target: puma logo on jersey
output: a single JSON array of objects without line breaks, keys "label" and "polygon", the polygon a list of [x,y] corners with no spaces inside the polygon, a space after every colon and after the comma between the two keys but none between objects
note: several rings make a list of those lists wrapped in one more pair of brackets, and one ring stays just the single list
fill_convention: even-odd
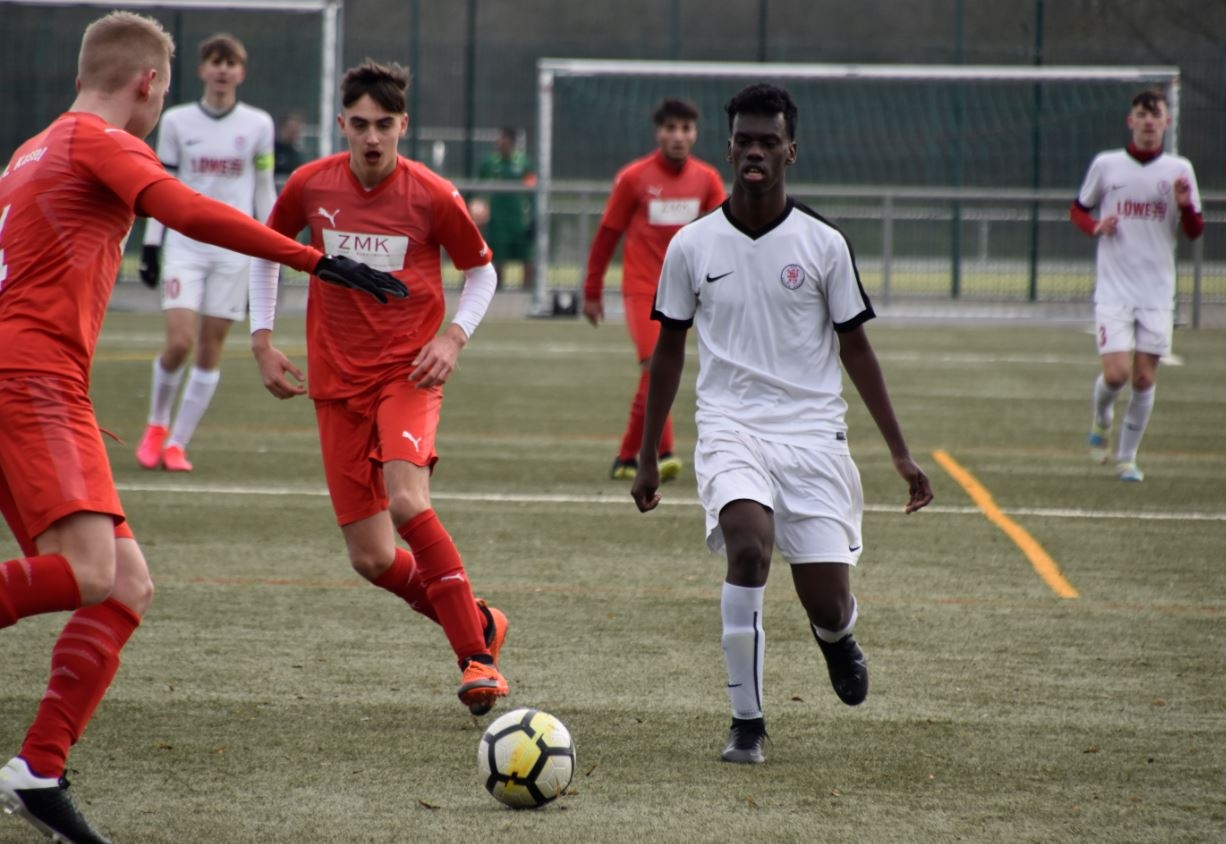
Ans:
[{"label": "puma logo on jersey", "polygon": [[316,214],[327,218],[332,226],[336,226],[336,218],[339,214],[341,209],[338,208],[336,211],[330,212],[322,207],[318,207]]},{"label": "puma logo on jersey", "polygon": [[408,430],[402,430],[402,437],[409,440],[414,446],[415,450],[420,451],[421,438],[413,436]]},{"label": "puma logo on jersey", "polygon": [[646,191],[649,195],[657,197],[661,196],[663,191],[663,186],[647,186]]}]

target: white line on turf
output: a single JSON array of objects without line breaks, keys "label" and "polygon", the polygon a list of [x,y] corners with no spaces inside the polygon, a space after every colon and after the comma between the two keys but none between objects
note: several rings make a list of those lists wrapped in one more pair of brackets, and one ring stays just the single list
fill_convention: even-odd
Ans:
[{"label": "white line on turf", "polygon": [[[121,482],[115,485],[120,492],[240,495],[325,497],[328,493],[323,487],[289,486]],[[521,504],[567,504],[632,507],[628,494],[608,495],[540,494],[431,491],[431,498],[443,501],[481,502]],[[1031,508],[1002,509],[1007,514],[1053,518],[1092,519],[1122,519],[1146,521],[1195,521],[1226,522],[1226,513],[1183,511],[1138,511],[1092,510],[1068,508]],[[981,515],[981,511],[975,506],[936,506],[927,507],[924,512],[949,515]],[[699,506],[695,497],[667,497],[661,501],[662,506]],[[877,513],[902,513],[902,507],[897,505],[865,504],[865,511]]]}]

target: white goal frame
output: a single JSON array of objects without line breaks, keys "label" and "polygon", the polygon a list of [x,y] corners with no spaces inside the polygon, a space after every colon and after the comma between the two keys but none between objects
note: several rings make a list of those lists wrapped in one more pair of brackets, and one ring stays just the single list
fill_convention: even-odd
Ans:
[{"label": "white goal frame", "polygon": [[550,256],[550,197],[553,187],[554,81],[560,77],[603,76],[736,78],[769,81],[796,79],[810,80],[949,81],[957,82],[998,81],[1047,83],[1096,81],[1162,85],[1167,96],[1172,123],[1166,135],[1167,150],[1177,152],[1180,105],[1180,70],[1171,66],[1064,66],[833,64],[684,62],[633,60],[600,60],[545,58],[538,60],[538,104],[535,271],[532,312],[544,315],[552,305],[546,302]]},{"label": "white goal frame", "polygon": [[321,20],[321,44],[319,90],[319,144],[321,156],[330,154],[333,150],[334,131],[332,129],[336,113],[336,83],[337,69],[341,60],[341,38],[343,19],[343,0],[159,0],[60,0],[0,0],[0,5],[16,5],[66,7],[95,7],[106,10],[121,9],[211,10],[309,12],[319,13]]}]

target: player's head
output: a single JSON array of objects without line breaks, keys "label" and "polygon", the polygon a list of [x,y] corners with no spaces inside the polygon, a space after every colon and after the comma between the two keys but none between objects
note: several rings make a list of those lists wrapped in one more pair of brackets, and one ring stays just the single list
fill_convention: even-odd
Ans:
[{"label": "player's head", "polygon": [[1170,118],[1165,94],[1159,90],[1148,89],[1140,92],[1133,98],[1127,120],[1127,124],[1132,133],[1133,144],[1141,150],[1156,151],[1162,147],[1165,133],[1170,123]]},{"label": "player's head", "polygon": [[696,140],[699,111],[691,102],[678,99],[665,99],[658,104],[653,114],[656,140],[662,154],[671,161],[682,162],[688,157]]},{"label": "player's head", "polygon": [[499,131],[496,147],[499,154],[505,158],[509,158],[515,149],[518,133],[515,127],[507,126],[503,126]]},{"label": "player's head", "polygon": [[206,92],[227,96],[233,95],[234,91],[245,79],[247,64],[247,52],[242,42],[236,37],[227,33],[217,33],[205,39],[199,46],[198,76],[205,85]]},{"label": "player's head", "polygon": [[174,53],[174,41],[157,20],[130,12],[116,11],[96,20],[87,27],[83,36],[78,61],[77,88],[80,93],[110,98],[130,91],[134,101],[131,117],[124,129],[139,137],[145,137],[152,131],[160,115],[170,78],[170,61]]},{"label": "player's head", "polygon": [[405,109],[409,72],[397,63],[381,64],[369,59],[346,71],[341,82],[342,113],[337,117],[339,125],[349,144],[351,169],[361,182],[368,187],[376,184],[392,172],[396,165],[398,142],[407,132],[408,118]]},{"label": "player's head", "polygon": [[729,121],[730,136],[726,158],[734,165],[734,188],[753,194],[766,193],[783,187],[785,168],[795,161],[796,149],[794,141],[798,110],[790,95],[785,89],[765,83],[756,83],[743,88],[725,106]]}]

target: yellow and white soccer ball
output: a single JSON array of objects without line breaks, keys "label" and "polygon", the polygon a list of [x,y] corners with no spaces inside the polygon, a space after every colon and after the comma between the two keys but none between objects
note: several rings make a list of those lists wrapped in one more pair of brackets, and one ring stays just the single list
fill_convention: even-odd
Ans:
[{"label": "yellow and white soccer ball", "polygon": [[481,738],[478,749],[478,766],[485,787],[497,800],[513,808],[538,808],[560,796],[572,780],[576,762],[574,741],[565,725],[556,717],[537,709],[521,708],[503,714],[491,723]]}]

